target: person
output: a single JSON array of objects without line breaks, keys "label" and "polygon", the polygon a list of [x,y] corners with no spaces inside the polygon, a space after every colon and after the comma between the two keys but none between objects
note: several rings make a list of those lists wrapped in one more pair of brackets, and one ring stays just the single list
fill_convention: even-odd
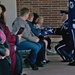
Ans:
[{"label": "person", "polygon": [[16,18],[16,19],[13,23],[13,27],[12,32],[15,34],[17,30],[19,30],[20,27],[23,27],[24,29],[24,31],[23,31],[21,40],[19,41],[18,50],[26,50],[31,49],[31,52],[27,60],[28,61],[30,65],[33,70],[38,70],[38,66],[36,65],[36,61],[37,55],[39,51],[41,48],[40,42],[39,44],[38,41],[39,43],[39,38],[34,35],[31,30],[31,29],[28,24],[26,20],[27,20],[30,12],[28,8],[25,7],[21,9],[20,12],[20,17]]},{"label": "person", "polygon": [[[2,29],[2,27],[0,27],[0,75],[11,75],[10,66],[11,62],[10,58],[9,54],[10,56],[10,51],[8,43],[6,39],[6,37]],[[1,11],[1,6],[0,9]],[[2,50],[2,51],[1,52],[1,50]]]},{"label": "person", "polygon": [[68,25],[70,37],[71,43],[70,42],[71,45],[70,46],[74,51],[73,55],[74,53],[74,57],[73,61],[68,64],[70,66],[75,66],[75,15],[74,17],[75,9],[75,0],[69,0],[69,15],[68,13],[69,17],[68,20],[69,18],[68,22],[69,24]]},{"label": "person", "polygon": [[[40,15],[36,21],[37,24],[35,26],[36,29],[42,29],[43,21],[44,23],[44,18],[41,16]],[[47,40],[48,43],[47,48],[48,49],[50,50],[51,48],[50,43],[51,45],[51,40],[48,36],[46,37],[45,35],[44,39]]]},{"label": "person", "polygon": [[[42,64],[45,59],[45,50],[47,41],[45,40],[40,40],[39,42],[42,46],[42,47],[38,54],[37,60],[37,64],[39,67],[43,67],[45,65]],[[30,13],[27,21],[30,27],[32,32],[37,36],[41,33],[41,29],[36,29],[32,23],[32,22],[34,18],[35,17],[33,13]]]},{"label": "person", "polygon": [[[15,69],[16,65],[15,67],[16,63],[16,58],[17,60],[16,55],[17,51],[16,53],[14,47],[15,46],[17,42],[16,39],[17,37],[18,39],[20,35],[18,36],[12,34],[9,29],[6,25],[6,9],[4,5],[0,4],[0,9],[1,7],[2,11],[0,15],[0,26],[2,27],[7,39],[8,43],[10,47],[10,51],[11,65],[11,75],[15,75],[14,72],[15,74]],[[19,69],[20,69],[20,68],[19,67]],[[16,71],[17,73],[17,70]],[[16,75],[17,75],[17,74],[16,73]]]},{"label": "person", "polygon": [[[44,40],[45,44],[47,40],[46,49],[45,58],[44,62],[48,63],[49,62],[50,62],[47,57],[47,49],[51,50],[49,49],[51,49],[50,44],[51,44],[51,40],[48,36],[44,36],[40,35],[38,37],[42,40]],[[40,15],[36,21],[36,25],[35,23],[34,26],[36,29],[40,29],[41,31],[39,34],[42,33],[42,26],[44,21],[44,18],[41,16]],[[45,27],[43,28],[44,29],[45,29]],[[44,31],[44,32],[45,32],[46,31]]]},{"label": "person", "polygon": [[61,27],[57,29],[56,30],[55,34],[62,35],[62,39],[55,47],[55,49],[59,55],[60,55],[63,60],[62,62],[71,61],[73,60],[73,56],[71,47],[70,46],[70,38],[68,30],[68,11],[61,11],[62,15],[62,20],[63,22]]}]

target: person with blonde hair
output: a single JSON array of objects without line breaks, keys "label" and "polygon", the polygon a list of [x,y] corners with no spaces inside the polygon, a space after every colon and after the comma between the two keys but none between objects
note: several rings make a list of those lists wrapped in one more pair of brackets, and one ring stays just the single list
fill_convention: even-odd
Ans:
[{"label": "person with blonde hair", "polygon": [[[37,29],[43,29],[44,27],[43,28],[44,17],[43,16],[39,16],[36,20],[36,24],[34,24],[34,27]],[[40,39],[44,41],[46,46],[46,51],[47,49],[50,50],[51,49],[50,45],[51,43],[51,39],[49,37],[43,36],[39,36]],[[49,62],[50,62],[47,57],[47,50],[45,53],[45,58],[44,62],[48,63]],[[41,31],[41,33],[42,33],[42,32]]]}]

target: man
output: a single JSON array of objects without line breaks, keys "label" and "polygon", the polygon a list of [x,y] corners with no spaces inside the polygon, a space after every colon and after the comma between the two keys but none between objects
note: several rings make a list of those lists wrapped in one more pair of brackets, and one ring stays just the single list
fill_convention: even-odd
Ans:
[{"label": "man", "polygon": [[24,30],[22,34],[22,37],[18,46],[18,50],[24,50],[31,49],[31,53],[28,59],[29,62],[32,69],[34,70],[38,70],[38,66],[36,65],[36,61],[37,55],[40,49],[41,49],[41,45],[37,42],[39,42],[39,38],[34,35],[31,30],[26,20],[27,20],[30,12],[29,9],[24,7],[24,8],[21,9],[20,13],[20,17],[19,17],[14,21],[13,26],[13,32],[15,35],[15,32],[19,30],[21,26],[22,28],[23,26]]},{"label": "man", "polygon": [[63,62],[66,62],[68,59],[68,61],[72,61],[73,59],[73,57],[71,53],[72,53],[72,49],[70,47],[70,38],[68,30],[68,11],[61,11],[62,16],[62,20],[63,22],[61,27],[57,29],[56,30],[55,34],[60,35],[62,35],[62,39],[59,43],[59,44],[55,46],[55,49],[59,55],[60,55],[63,60]]},{"label": "man", "polygon": [[69,22],[68,20],[69,24],[68,25],[70,37],[71,43],[71,45],[70,45],[74,51],[74,60],[70,63],[68,64],[71,66],[75,66],[75,0],[69,0]]}]

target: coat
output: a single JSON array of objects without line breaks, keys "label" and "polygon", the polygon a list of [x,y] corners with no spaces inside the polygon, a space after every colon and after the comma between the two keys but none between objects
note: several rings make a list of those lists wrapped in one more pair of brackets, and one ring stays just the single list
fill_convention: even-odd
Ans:
[{"label": "coat", "polygon": [[8,27],[6,26],[1,22],[0,21],[0,25],[3,29],[7,39],[8,43],[10,47],[10,52],[11,64],[11,70],[13,74],[14,72],[16,61],[16,56],[14,48],[16,40],[16,36],[11,34],[11,33]]}]

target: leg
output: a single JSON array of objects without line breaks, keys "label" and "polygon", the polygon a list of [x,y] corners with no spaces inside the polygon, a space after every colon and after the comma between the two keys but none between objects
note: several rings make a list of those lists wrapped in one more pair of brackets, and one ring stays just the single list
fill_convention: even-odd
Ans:
[{"label": "leg", "polygon": [[22,71],[22,58],[19,52],[17,50],[16,52],[16,63],[15,70],[15,74],[13,75],[21,75]]},{"label": "leg", "polygon": [[50,49],[51,49],[50,43],[51,45],[51,39],[49,37],[45,37],[45,40],[47,40],[48,44],[47,48]]},{"label": "leg", "polygon": [[59,49],[61,46],[60,42],[59,44],[55,46],[56,53],[57,52],[60,56],[64,61],[66,59],[60,51]]},{"label": "leg", "polygon": [[[28,41],[25,41],[21,42],[18,46],[18,50],[24,50],[31,49],[31,54],[29,56],[29,63],[31,64],[35,64],[36,62],[37,55],[40,49],[41,49],[41,45],[38,43],[36,43]],[[32,68],[34,70],[35,70],[33,66]]]}]

